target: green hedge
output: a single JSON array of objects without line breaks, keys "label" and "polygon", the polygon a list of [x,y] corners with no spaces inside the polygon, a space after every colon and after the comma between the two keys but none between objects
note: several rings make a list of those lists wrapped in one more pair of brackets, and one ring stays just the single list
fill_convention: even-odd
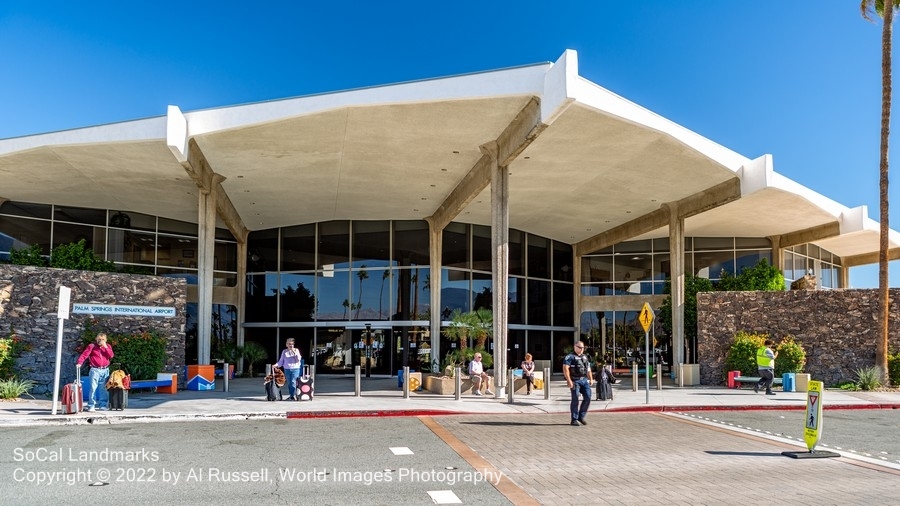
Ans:
[{"label": "green hedge", "polygon": [[[740,331],[735,334],[725,359],[726,371],[739,370],[742,375],[753,376],[758,376],[758,368],[756,359],[758,348],[764,345],[765,340],[769,338],[768,334],[759,334]],[[793,336],[788,335],[783,338],[781,342],[777,343],[774,348],[778,355],[775,362],[775,377],[780,377],[787,372],[802,372],[806,362],[806,355],[801,343],[797,342]]]},{"label": "green hedge", "polygon": [[[158,373],[163,371],[166,363],[166,350],[168,343],[167,338],[156,331],[152,330],[140,333],[130,334],[119,334],[107,332],[108,342],[114,351],[113,368],[120,368],[131,375],[132,380],[155,380]],[[89,344],[93,342],[100,330],[88,327],[82,332],[82,345],[78,351],[80,353]]]}]

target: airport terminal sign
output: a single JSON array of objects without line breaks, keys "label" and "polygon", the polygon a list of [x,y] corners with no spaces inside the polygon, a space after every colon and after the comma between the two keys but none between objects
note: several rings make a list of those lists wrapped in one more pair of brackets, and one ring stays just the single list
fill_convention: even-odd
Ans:
[{"label": "airport terminal sign", "polygon": [[79,304],[75,303],[73,307],[72,313],[81,314],[119,316],[136,316],[159,317],[175,317],[175,307],[137,306],[115,305],[85,304]]}]

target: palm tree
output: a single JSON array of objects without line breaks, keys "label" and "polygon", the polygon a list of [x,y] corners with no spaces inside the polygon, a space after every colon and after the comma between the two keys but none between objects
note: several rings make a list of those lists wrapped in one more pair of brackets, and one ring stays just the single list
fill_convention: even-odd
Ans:
[{"label": "palm tree", "polygon": [[359,280],[359,289],[358,300],[356,306],[356,311],[354,319],[358,319],[359,315],[360,308],[362,307],[361,301],[362,293],[362,285],[364,280],[368,278],[368,273],[366,269],[366,265],[364,263],[356,274]]},{"label": "palm tree", "polygon": [[862,17],[871,21],[873,11],[882,18],[882,97],[881,120],[880,161],[880,240],[879,263],[879,297],[880,301],[879,322],[879,332],[876,342],[876,367],[881,371],[882,381],[885,385],[889,385],[888,362],[888,321],[889,313],[888,252],[889,248],[888,235],[889,230],[888,197],[888,155],[892,85],[892,64],[891,59],[893,11],[897,9],[892,0],[862,0],[860,6]]},{"label": "palm tree", "polygon": [[449,324],[443,331],[445,337],[451,341],[458,341],[460,352],[464,351],[468,345],[468,339],[470,335],[470,327],[467,320],[467,314],[457,309],[454,311]]},{"label": "palm tree", "polygon": [[493,315],[491,310],[479,307],[476,311],[469,313],[472,336],[474,337],[476,349],[484,349],[487,339],[492,336],[493,328]]},{"label": "palm tree", "polygon": [[380,293],[379,302],[379,319],[382,319],[382,310],[383,294],[385,282],[390,276],[391,272],[389,269],[385,269],[383,272],[381,289]]}]

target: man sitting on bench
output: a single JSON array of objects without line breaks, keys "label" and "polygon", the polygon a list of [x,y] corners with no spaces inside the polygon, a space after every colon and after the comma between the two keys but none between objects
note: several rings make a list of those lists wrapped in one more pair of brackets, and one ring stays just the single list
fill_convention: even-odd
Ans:
[{"label": "man sitting on bench", "polygon": [[484,384],[485,388],[484,394],[491,395],[493,394],[490,388],[490,377],[483,369],[481,353],[475,353],[474,358],[469,364],[468,373],[470,376],[473,383],[473,394],[477,396],[482,396],[481,388]]}]

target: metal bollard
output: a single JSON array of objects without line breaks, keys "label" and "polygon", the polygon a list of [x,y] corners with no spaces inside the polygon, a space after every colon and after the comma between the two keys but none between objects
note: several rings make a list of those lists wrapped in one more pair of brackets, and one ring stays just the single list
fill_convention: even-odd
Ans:
[{"label": "metal bollard", "polygon": [[678,386],[683,388],[684,384],[684,380],[683,376],[684,372],[684,365],[683,363],[679,363],[678,370]]},{"label": "metal bollard", "polygon": [[456,367],[454,371],[455,393],[455,400],[459,401],[461,398],[461,367]]},{"label": "metal bollard", "polygon": [[403,387],[403,398],[408,400],[410,392],[410,386],[409,375],[410,373],[409,366],[404,366],[403,369],[404,378]]},{"label": "metal bollard", "polygon": [[635,361],[632,366],[632,391],[637,391],[638,389],[638,385],[639,381],[638,372],[637,362]]},{"label": "metal bollard", "polygon": [[361,366],[357,365],[355,367],[355,375],[354,379],[355,383],[355,397],[361,397]]},{"label": "metal bollard", "polygon": [[507,380],[507,402],[511,404],[514,402],[514,369],[508,369]]},{"label": "metal bollard", "polygon": [[550,368],[543,368],[543,390],[545,400],[549,400],[550,396]]},{"label": "metal bollard", "polygon": [[229,365],[226,361],[223,366],[223,392],[229,392],[229,381],[230,377],[229,370]]},{"label": "metal bollard", "polygon": [[265,369],[265,375],[268,376],[272,374],[272,369],[273,365],[271,364],[266,364]]},{"label": "metal bollard", "polygon": [[655,369],[656,370],[657,386],[657,390],[662,390],[662,376],[663,376],[661,368],[660,368],[658,364]]}]

